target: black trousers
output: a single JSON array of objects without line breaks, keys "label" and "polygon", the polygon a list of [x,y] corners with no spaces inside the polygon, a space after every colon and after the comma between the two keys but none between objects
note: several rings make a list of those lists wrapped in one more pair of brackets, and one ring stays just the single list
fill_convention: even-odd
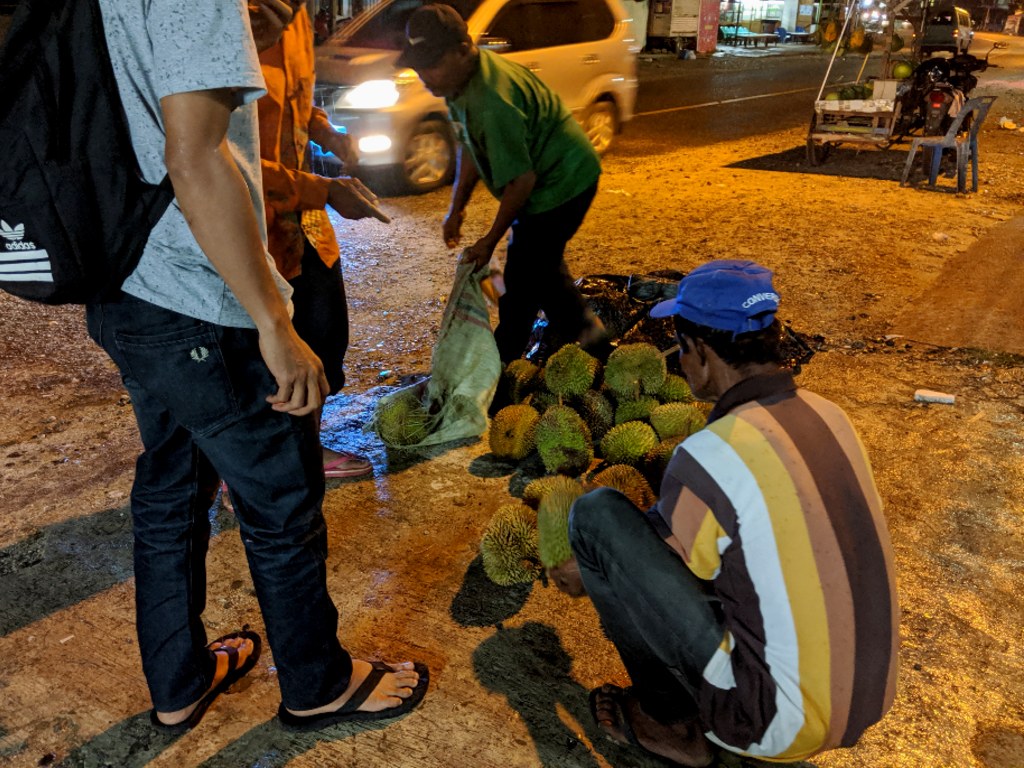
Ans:
[{"label": "black trousers", "polygon": [[293,324],[297,333],[321,360],[330,388],[330,394],[335,394],[345,385],[344,360],[349,342],[349,326],[346,295],[341,269],[340,259],[331,267],[326,266],[313,245],[307,239],[301,265],[301,274],[289,281],[294,291],[292,299],[294,307]]},{"label": "black trousers", "polygon": [[596,181],[590,188],[560,206],[538,214],[520,216],[512,225],[504,273],[506,292],[499,301],[499,315],[495,338],[501,359],[504,365],[522,356],[539,310],[543,310],[549,322],[549,331],[566,344],[577,340],[587,324],[586,315],[587,305],[564,261],[565,247],[581,225],[597,191]]}]

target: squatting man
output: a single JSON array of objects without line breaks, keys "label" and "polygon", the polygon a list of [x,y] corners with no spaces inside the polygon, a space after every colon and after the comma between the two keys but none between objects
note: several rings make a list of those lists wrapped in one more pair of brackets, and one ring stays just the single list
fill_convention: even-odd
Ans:
[{"label": "squatting man", "polygon": [[782,761],[802,760],[821,751],[851,745],[889,710],[895,696],[899,621],[891,545],[868,459],[850,420],[838,406],[798,386],[783,365],[782,330],[776,315],[779,301],[770,270],[749,261],[712,261],[693,270],[679,282],[676,298],[656,304],[650,315],[673,318],[682,372],[696,397],[715,403],[705,427],[679,444],[664,473],[658,503],[645,513],[616,490],[601,487],[577,499],[570,512],[569,535],[574,557],[551,570],[552,581],[572,595],[589,595],[630,676],[630,688],[604,684],[590,693],[591,714],[608,737],[687,766],[708,766],[718,748],[745,755]]}]

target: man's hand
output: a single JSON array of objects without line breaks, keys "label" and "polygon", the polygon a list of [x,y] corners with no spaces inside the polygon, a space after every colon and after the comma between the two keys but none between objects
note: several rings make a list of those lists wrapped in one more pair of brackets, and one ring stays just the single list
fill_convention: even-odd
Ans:
[{"label": "man's hand", "polygon": [[576,558],[572,557],[557,565],[547,569],[548,578],[558,589],[572,597],[583,597],[586,593]]},{"label": "man's hand", "polygon": [[348,135],[339,131],[332,131],[320,137],[321,141],[317,142],[325,150],[334,155],[342,162],[345,173],[351,174],[358,164],[358,156],[351,139]]},{"label": "man's hand", "polygon": [[478,265],[484,264],[490,261],[497,243],[486,237],[480,239],[472,245],[464,249],[459,259],[460,263],[472,263]]},{"label": "man's hand", "polygon": [[304,416],[317,410],[322,406],[329,391],[329,386],[321,362],[306,344],[295,332],[293,326],[289,324],[269,332],[261,332],[259,338],[261,354],[277,383],[279,390],[266,398],[274,410],[296,416]]},{"label": "man's hand", "polygon": [[444,220],[443,224],[442,233],[445,244],[448,248],[455,248],[459,243],[461,239],[461,229],[464,218],[464,211],[458,210],[450,209]]},{"label": "man's hand", "polygon": [[344,217],[351,219],[357,219],[372,217],[386,223],[390,223],[390,218],[376,206],[378,197],[371,191],[358,179],[346,177],[332,179],[328,191],[328,204]]},{"label": "man's hand", "polygon": [[277,44],[280,39],[284,29],[292,21],[296,8],[290,3],[283,0],[251,0],[248,7],[253,36],[257,51],[261,53]]}]

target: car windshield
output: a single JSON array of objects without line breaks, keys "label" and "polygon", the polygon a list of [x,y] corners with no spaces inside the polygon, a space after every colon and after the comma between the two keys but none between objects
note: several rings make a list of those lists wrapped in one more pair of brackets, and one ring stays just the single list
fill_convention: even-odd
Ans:
[{"label": "car windshield", "polygon": [[[414,10],[425,4],[424,0],[385,0],[381,4],[368,10],[336,35],[337,41],[347,46],[365,48],[392,50],[401,50],[405,39],[404,31],[407,20]],[[455,0],[450,3],[465,20],[481,4],[482,0]]]}]

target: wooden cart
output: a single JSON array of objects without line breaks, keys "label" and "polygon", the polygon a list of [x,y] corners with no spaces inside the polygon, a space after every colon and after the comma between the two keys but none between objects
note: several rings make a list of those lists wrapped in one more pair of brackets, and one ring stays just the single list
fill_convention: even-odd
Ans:
[{"label": "wooden cart", "polygon": [[867,144],[886,148],[893,139],[893,132],[899,118],[900,105],[896,98],[896,80],[875,80],[872,99],[852,100],[818,100],[814,102],[814,112],[807,139],[807,157],[809,164],[816,166],[825,160],[832,146],[842,143]]}]

